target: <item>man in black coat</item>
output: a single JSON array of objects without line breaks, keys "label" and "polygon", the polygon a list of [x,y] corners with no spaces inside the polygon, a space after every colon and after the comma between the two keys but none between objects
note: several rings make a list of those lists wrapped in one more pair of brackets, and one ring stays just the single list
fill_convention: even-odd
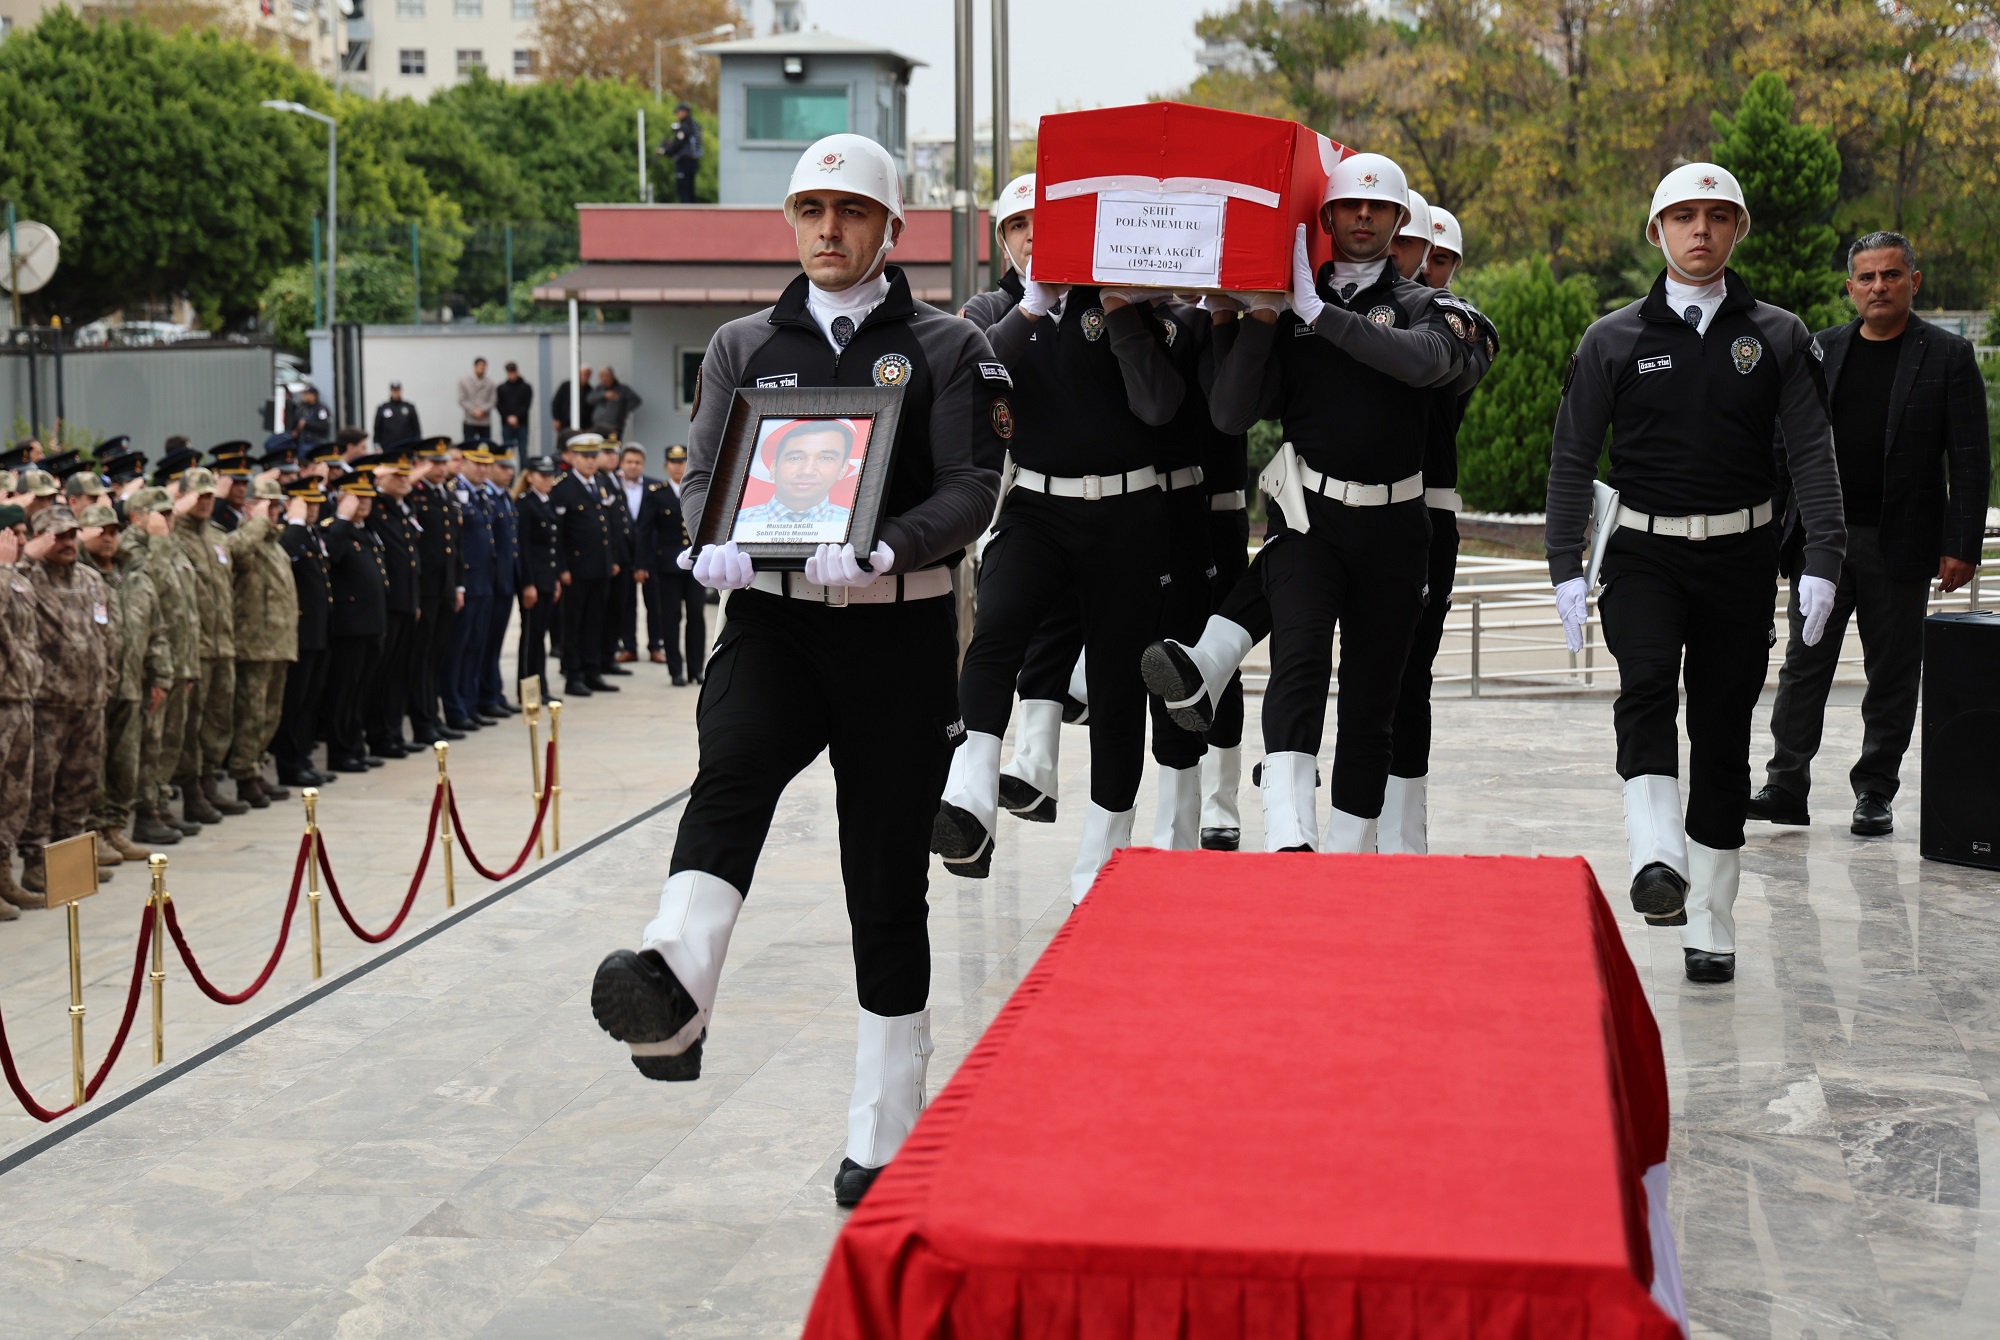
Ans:
[{"label": "man in black coat", "polygon": [[[687,447],[677,444],[667,449],[665,488],[660,492],[661,508],[657,523],[655,542],[660,556],[660,567],[654,571],[648,584],[654,603],[649,609],[649,634],[654,646],[662,651],[675,687],[702,681],[706,652],[705,589],[677,564],[679,554],[691,546],[681,495],[681,482],[687,467]],[[680,645],[680,625],[684,610],[686,619],[685,662]],[[658,624],[650,622],[652,609],[661,615]]]},{"label": "man in black coat", "polygon": [[461,514],[444,486],[444,468],[452,438],[440,436],[400,446],[416,449],[411,488],[405,500],[419,529],[419,614],[415,631],[414,695],[409,705],[413,742],[424,746],[465,737],[445,724],[440,694],[442,673],[450,634],[463,600],[458,590],[461,572]]},{"label": "man in black coat", "polygon": [[[1861,707],[1864,743],[1849,778],[1856,799],[1850,831],[1865,836],[1891,833],[1900,767],[1917,715],[1925,616],[1932,579],[1947,593],[1970,581],[1980,560],[1991,468],[1984,384],[1970,343],[1911,314],[1921,279],[1909,239],[1891,231],[1859,238],[1849,250],[1847,290],[1859,313],[1854,321],[1818,332],[1848,531],[1847,556],[1823,639],[1805,646],[1796,591],[1791,602],[1790,634],[1772,719],[1775,749],[1767,767],[1767,784],[1751,801],[1750,816],[1784,824],[1809,823],[1810,764],[1821,743],[1825,708],[1850,615],[1858,614],[1868,686]],[[1784,554],[1795,556],[1803,530],[1794,507],[1787,519]]]},{"label": "man in black coat", "polygon": [[372,435],[377,451],[388,451],[419,440],[422,436],[419,414],[415,406],[403,398],[402,382],[392,380],[389,384],[388,399],[375,410]]},{"label": "man in black coat", "polygon": [[564,695],[572,697],[619,690],[603,677],[610,665],[603,631],[610,622],[611,583],[621,572],[616,514],[596,481],[602,438],[594,434],[578,434],[565,445],[573,466],[559,478],[550,495],[562,529],[562,566],[559,579],[565,590],[561,603],[562,659],[565,680]]},{"label": "man in black coat", "polygon": [[279,727],[271,746],[281,784],[289,786],[322,786],[338,778],[319,771],[311,765],[325,683],[332,599],[327,550],[315,517],[326,498],[316,478],[297,478],[284,487],[288,497],[286,524],[279,541],[290,561],[299,606],[298,659],[287,676]]},{"label": "man in black coat", "polygon": [[418,640],[421,621],[421,533],[408,503],[413,457],[406,451],[364,458],[354,464],[372,473],[378,495],[364,525],[379,540],[386,582],[386,621],[381,656],[364,712],[369,753],[386,758],[400,758],[417,751],[403,739],[402,719],[411,712],[418,695]]},{"label": "man in black coat", "polygon": [[545,456],[529,457],[525,471],[526,486],[515,501],[518,543],[515,574],[521,612],[521,631],[517,647],[517,681],[539,676],[547,688],[547,646],[561,589],[562,551],[562,524],[549,495],[559,470],[555,461]]},{"label": "man in black coat", "polygon": [[609,482],[622,523],[629,529],[624,558],[633,582],[619,581],[614,589],[617,635],[614,665],[638,660],[638,617],[641,604],[646,608],[651,660],[663,663],[659,609],[656,597],[661,566],[658,533],[667,489],[663,481],[644,473],[645,449],[632,443],[620,449],[617,472]]},{"label": "man in black coat", "polygon": [[334,438],[334,428],[329,407],[321,402],[316,387],[306,384],[300,394],[300,399],[287,407],[285,414],[286,428],[301,445],[325,442]]},{"label": "man in black coat", "polygon": [[360,773],[384,761],[368,755],[365,731],[364,699],[373,682],[387,625],[387,578],[383,568],[381,540],[364,526],[377,495],[370,475],[360,472],[343,478],[334,515],[319,522],[327,549],[332,597],[326,689],[322,705],[320,733],[327,742],[331,772]]}]

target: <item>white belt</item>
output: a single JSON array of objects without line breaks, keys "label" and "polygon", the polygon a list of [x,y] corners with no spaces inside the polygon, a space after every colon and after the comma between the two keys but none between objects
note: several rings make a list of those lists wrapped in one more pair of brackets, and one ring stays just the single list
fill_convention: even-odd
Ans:
[{"label": "white belt", "polygon": [[1237,490],[1232,492],[1219,493],[1211,496],[1209,505],[1212,512],[1229,512],[1246,510],[1247,504],[1246,490]]},{"label": "white belt", "polygon": [[755,575],[750,588],[769,594],[811,601],[837,607],[853,604],[880,605],[935,598],[950,594],[952,587],[950,569],[935,566],[909,574],[883,578],[865,587],[827,587],[809,582],[798,572],[759,571]]},{"label": "white belt", "polygon": [[1383,506],[1417,499],[1425,494],[1421,471],[1392,484],[1366,484],[1332,478],[1317,471],[1300,459],[1297,463],[1302,485],[1306,491],[1316,493],[1349,507],[1366,507]]},{"label": "white belt", "polygon": [[1653,516],[1622,505],[1618,506],[1616,523],[1619,528],[1629,528],[1655,534],[1698,541],[1713,537],[1742,534],[1768,524],[1774,516],[1773,503],[1766,501],[1749,508],[1722,514],[1669,517]]},{"label": "white belt", "polygon": [[1013,486],[1053,496],[1093,500],[1158,488],[1161,478],[1153,467],[1148,466],[1113,475],[1088,475],[1072,478],[1050,476],[1024,467],[1016,466]]},{"label": "white belt", "polygon": [[1423,491],[1427,508],[1458,513],[1464,511],[1464,502],[1454,488],[1427,488]]},{"label": "white belt", "polygon": [[1161,487],[1168,492],[1199,485],[1205,481],[1204,470],[1198,466],[1173,470],[1164,477]]}]

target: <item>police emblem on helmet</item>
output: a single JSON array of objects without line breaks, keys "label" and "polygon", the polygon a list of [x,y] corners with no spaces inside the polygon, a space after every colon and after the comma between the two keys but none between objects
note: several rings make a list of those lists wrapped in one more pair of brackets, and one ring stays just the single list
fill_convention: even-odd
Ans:
[{"label": "police emblem on helmet", "polygon": [[1103,308],[1091,308],[1084,312],[1081,318],[1081,326],[1086,339],[1095,342],[1103,337],[1105,323],[1105,314]]},{"label": "police emblem on helmet", "polygon": [[844,165],[845,155],[837,151],[827,151],[819,161],[818,166],[821,171],[830,173],[840,170]]},{"label": "police emblem on helmet", "polygon": [[1394,326],[1396,312],[1392,306],[1385,304],[1370,309],[1366,315],[1368,320],[1383,326]]},{"label": "police emblem on helmet", "polygon": [[990,418],[994,433],[1004,440],[1011,440],[1014,433],[1014,423],[1009,402],[1003,397],[996,397],[992,405]]},{"label": "police emblem on helmet", "polygon": [[1695,183],[1698,189],[1705,191],[1714,191],[1719,189],[1720,185],[1719,178],[1713,174],[1704,174],[1698,178]]},{"label": "police emblem on helmet", "polygon": [[1379,175],[1371,171],[1362,173],[1357,180],[1362,187],[1373,188],[1379,184]]},{"label": "police emblem on helmet", "polygon": [[1742,336],[1732,342],[1730,348],[1732,358],[1739,373],[1748,374],[1756,367],[1764,351],[1761,341],[1752,336]]},{"label": "police emblem on helmet", "polygon": [[901,353],[889,353],[881,356],[873,363],[872,375],[875,386],[898,387],[906,385],[912,370],[911,360]]}]

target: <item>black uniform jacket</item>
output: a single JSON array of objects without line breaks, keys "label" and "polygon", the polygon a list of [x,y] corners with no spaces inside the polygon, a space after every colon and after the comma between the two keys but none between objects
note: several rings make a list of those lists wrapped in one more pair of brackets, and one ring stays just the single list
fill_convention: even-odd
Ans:
[{"label": "black uniform jacket", "polygon": [[552,598],[562,569],[561,526],[551,501],[531,489],[523,491],[515,503],[518,525],[518,555],[516,567],[516,589],[536,588],[542,600]]},{"label": "black uniform jacket", "polygon": [[702,370],[681,497],[688,531],[696,535],[734,390],[759,386],[901,386],[904,391],[893,464],[876,536],[893,550],[897,574],[959,560],[965,546],[979,537],[993,513],[1006,441],[1016,432],[1008,372],[974,324],[914,299],[900,267],[887,266],[888,294],[860,323],[846,348],[836,352],[807,308],[808,278],[800,274],[772,308],[726,323],[711,340]]},{"label": "black uniform jacket", "polygon": [[616,561],[614,520],[594,479],[587,481],[577,474],[565,472],[551,490],[550,498],[560,527],[562,568],[576,580],[609,579]]},{"label": "black uniform jacket", "polygon": [[383,496],[377,499],[364,527],[380,540],[380,554],[386,581],[386,610],[396,614],[415,614],[419,608],[421,578],[420,535],[411,511],[403,502]]},{"label": "black uniform jacket", "polygon": [[1436,392],[1437,400],[1427,427],[1427,441],[1423,467],[1426,488],[1455,488],[1458,480],[1457,437],[1471,394],[1491,368],[1499,349],[1499,336],[1491,321],[1470,303],[1454,294],[1447,315],[1457,314],[1478,337],[1467,341],[1465,365],[1459,377]]},{"label": "black uniform jacket", "polygon": [[418,548],[420,560],[419,590],[422,607],[428,609],[438,607],[454,596],[461,577],[461,539],[462,519],[456,504],[440,486],[428,481],[414,483],[406,500],[418,530]]},{"label": "black uniform jacket", "polygon": [[328,553],[320,530],[302,523],[286,524],[279,541],[289,558],[299,609],[299,648],[302,654],[327,650],[332,606]]},{"label": "black uniform jacket", "polygon": [[1784,499],[1788,481],[1805,526],[1802,572],[1837,582],[1845,547],[1845,529],[1831,429],[1825,405],[1820,348],[1795,314],[1757,301],[1738,275],[1725,270],[1727,294],[1705,333],[1698,332],[1666,301],[1664,270],[1647,296],[1591,324],[1575,353],[1557,416],[1548,483],[1546,546],[1554,583],[1584,575],[1583,555],[1598,461],[1609,431],[1610,486],[1620,491],[1621,504],[1655,516],[1718,515]]},{"label": "black uniform jacket", "polygon": [[329,628],[333,638],[380,636],[387,630],[386,608],[387,586],[379,538],[353,522],[333,515],[320,521],[321,532],[326,544],[333,600]]},{"label": "black uniform jacket", "polygon": [[374,415],[372,437],[378,449],[396,447],[423,438],[419,413],[414,405],[405,400],[388,400],[379,405]]},{"label": "black uniform jacket", "polygon": [[[662,480],[643,476],[638,518],[633,522],[633,566],[658,575],[687,545],[676,543],[680,534],[678,502],[672,489]],[[621,485],[619,501],[622,508],[626,502]]]}]

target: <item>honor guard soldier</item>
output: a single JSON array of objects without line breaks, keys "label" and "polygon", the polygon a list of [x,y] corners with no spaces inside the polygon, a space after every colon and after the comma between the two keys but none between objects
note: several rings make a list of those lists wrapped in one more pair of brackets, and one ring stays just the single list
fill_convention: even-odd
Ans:
[{"label": "honor guard soldier", "polygon": [[439,436],[425,439],[416,446],[411,488],[406,500],[419,533],[419,615],[416,628],[415,697],[411,705],[412,742],[422,747],[465,737],[445,724],[440,691],[450,638],[460,604],[462,522],[457,507],[445,489],[445,468],[452,439]]},{"label": "honor guard soldier", "polygon": [[286,678],[279,728],[271,746],[280,783],[289,786],[322,786],[338,779],[336,774],[320,772],[312,763],[321,704],[325,690],[333,600],[327,547],[316,514],[327,498],[316,478],[301,477],[284,486],[286,507],[280,544],[288,559],[298,605],[297,658]]},{"label": "honor guard soldier", "polygon": [[932,843],[953,874],[982,879],[990,870],[998,808],[999,748],[1029,646],[1051,611],[1074,599],[1081,612],[1091,738],[1091,800],[1071,878],[1071,899],[1079,903],[1113,850],[1129,844],[1145,748],[1146,696],[1134,668],[1161,615],[1161,589],[1169,575],[1158,431],[1173,420],[1186,390],[1151,308],[1152,291],[1050,286],[1023,278],[1020,291],[978,296],[967,308],[969,319],[986,327],[1005,377],[1016,387],[1010,419],[999,425],[1011,451],[1014,475],[982,558],[976,626],[961,671],[960,698],[967,740],[954,756]]},{"label": "honor guard soldier", "polygon": [[562,563],[560,520],[549,497],[559,467],[547,455],[528,458],[524,471],[526,486],[515,501],[518,548],[516,579],[521,610],[521,629],[517,644],[517,681],[538,676],[548,690],[547,647],[557,604]]},{"label": "honor guard soldier", "polygon": [[379,541],[386,583],[385,632],[374,686],[363,712],[369,753],[382,758],[402,758],[415,751],[403,738],[403,718],[417,719],[420,664],[418,648],[421,601],[421,534],[408,502],[414,461],[410,444],[383,453],[372,472],[377,495],[363,524]]},{"label": "honor guard soldier", "polygon": [[[1287,442],[1271,468],[1287,528],[1261,554],[1272,620],[1272,672],[1263,714],[1266,753],[1260,777],[1269,849],[1374,852],[1391,757],[1393,714],[1408,650],[1424,607],[1429,523],[1424,504],[1422,465],[1434,389],[1454,381],[1465,367],[1467,344],[1439,296],[1395,272],[1390,246],[1411,212],[1401,167],[1382,155],[1359,153],[1334,166],[1319,221],[1333,239],[1334,259],[1314,272],[1302,224],[1295,243],[1292,310],[1280,316],[1268,298],[1257,302],[1217,372],[1211,402],[1217,428],[1243,432],[1261,418],[1281,417]],[[1341,636],[1339,723],[1331,781],[1331,814],[1323,847],[1317,828],[1315,792],[1336,624]]]},{"label": "honor guard soldier", "polygon": [[1432,224],[1432,247],[1425,264],[1424,282],[1433,289],[1449,290],[1462,262],[1464,251],[1461,225],[1453,213],[1434,205],[1430,209]]},{"label": "honor guard soldier", "polygon": [[385,761],[368,755],[365,731],[367,696],[372,689],[387,623],[386,603],[388,584],[380,538],[364,526],[377,494],[367,468],[379,462],[379,457],[361,457],[356,463],[359,469],[341,481],[334,513],[318,523],[326,546],[332,599],[326,686],[322,702],[320,733],[328,745],[328,768],[335,773],[361,773]]},{"label": "honor guard soldier", "polygon": [[560,603],[561,649],[565,697],[585,697],[592,693],[619,691],[603,678],[604,629],[611,617],[611,583],[618,570],[612,517],[596,480],[604,439],[593,432],[570,436],[564,447],[573,465],[557,482],[549,495],[562,529],[563,565],[559,580],[565,589]]},{"label": "honor guard soldier", "polygon": [[[904,1140],[923,1106],[929,1041],[928,839],[958,722],[953,670],[957,654],[950,570],[992,517],[1004,427],[1011,423],[1004,372],[973,325],[915,300],[901,268],[883,265],[904,226],[899,180],[889,153],[863,135],[837,134],[813,144],[794,171],[786,203],[804,270],[772,308],[725,324],[712,340],[702,367],[684,495],[689,531],[699,534],[704,504],[733,509],[738,500],[707,494],[736,390],[764,384],[902,388],[900,421],[873,549],[820,545],[803,573],[753,572],[750,558],[730,542],[682,557],[705,585],[734,590],[699,712],[700,762],[656,918],[641,935],[641,950],[614,952],[597,969],[592,1008],[607,1033],[631,1045],[635,1066],[654,1079],[696,1079],[728,942],[783,788],[822,752],[830,752],[839,796],[841,869],[849,909],[860,1014],[846,1153],[834,1184],[838,1203],[855,1205]],[[805,683],[840,686],[839,693],[798,694]]]},{"label": "honor guard soldier", "polygon": [[[1752,225],[1738,181],[1719,165],[1693,162],[1668,173],[1654,193],[1644,237],[1663,251],[1667,266],[1646,297],[1596,321],[1586,332],[1571,362],[1554,434],[1548,492],[1547,549],[1559,610],[1572,651],[1580,649],[1587,611],[1586,528],[1596,510],[1605,645],[1617,661],[1621,687],[1614,711],[1635,908],[1656,925],[1679,924],[1689,980],[1727,982],[1734,974],[1734,908],[1750,783],[1751,716],[1765,680],[1771,643],[1781,501],[1787,474],[1805,533],[1798,593],[1807,645],[1818,642],[1832,607],[1846,542],[1842,502],[1817,346],[1798,316],[1758,301],[1725,262]],[[1685,821],[1679,804],[1677,715],[1682,684],[1686,690],[1690,770]],[[1593,484],[1608,431],[1610,468],[1603,505],[1594,507]]]}]

